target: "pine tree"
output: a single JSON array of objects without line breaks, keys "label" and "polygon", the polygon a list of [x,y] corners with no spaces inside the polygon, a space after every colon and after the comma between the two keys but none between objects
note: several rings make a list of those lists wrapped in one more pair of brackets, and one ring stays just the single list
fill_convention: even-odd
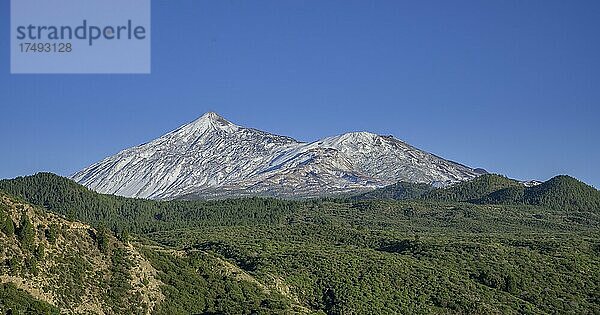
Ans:
[{"label": "pine tree", "polygon": [[110,232],[109,231],[105,226],[102,226],[98,228],[96,239],[97,237],[98,248],[99,248],[101,252],[106,253],[109,251],[110,247],[110,243],[109,236]]},{"label": "pine tree", "polygon": [[10,237],[14,235],[15,231],[14,223],[13,222],[11,217],[10,216],[6,216],[8,217],[4,218],[3,222],[0,222],[2,228],[1,229],[4,234]]},{"label": "pine tree", "polygon": [[27,249],[31,250],[33,246],[35,238],[35,231],[31,222],[27,214],[23,214],[21,218],[20,226],[19,227],[17,233],[18,238],[21,243],[23,249]]}]

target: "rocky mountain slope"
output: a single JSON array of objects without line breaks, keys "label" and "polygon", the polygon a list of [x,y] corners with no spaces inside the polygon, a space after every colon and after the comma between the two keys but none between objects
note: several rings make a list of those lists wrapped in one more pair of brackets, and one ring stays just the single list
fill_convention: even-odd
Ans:
[{"label": "rocky mountain slope", "polygon": [[366,132],[355,132],[326,138],[310,143],[303,143],[290,138],[236,125],[213,113],[207,113],[198,119],[148,143],[124,150],[76,173],[71,177],[76,181],[98,192],[124,196],[155,199],[194,198],[249,195],[305,197],[360,191],[388,185],[400,181],[445,185],[474,178],[484,172],[436,156],[418,149],[390,136],[381,136]]},{"label": "rocky mountain slope", "polygon": [[[102,219],[98,228],[80,222],[67,219],[61,215],[22,200],[24,196],[14,197],[0,190],[0,314],[204,314],[303,314],[309,311],[292,296],[274,281],[260,282],[245,271],[218,255],[201,250],[180,251],[167,248],[143,238],[137,238],[124,232],[119,233],[117,238],[110,229],[103,226],[104,221],[114,222],[114,218]],[[80,206],[71,205],[71,217],[79,217],[92,203],[78,192],[73,191],[73,183],[44,196],[54,196],[58,201],[77,200]],[[100,195],[90,191],[100,204],[108,198],[125,199],[120,197]],[[134,202],[156,203],[152,201],[138,199]],[[45,186],[34,188],[40,193]],[[126,225],[134,227],[131,221]],[[68,191],[79,196],[69,195]],[[64,179],[63,184],[70,180]]]},{"label": "rocky mountain slope", "polygon": [[165,299],[159,287],[163,285],[157,278],[157,272],[143,256],[132,246],[118,240],[107,231],[95,229],[85,224],[68,220],[0,192],[0,262],[0,279],[1,287],[0,314],[75,314],[89,313],[96,314],[150,314]]}]

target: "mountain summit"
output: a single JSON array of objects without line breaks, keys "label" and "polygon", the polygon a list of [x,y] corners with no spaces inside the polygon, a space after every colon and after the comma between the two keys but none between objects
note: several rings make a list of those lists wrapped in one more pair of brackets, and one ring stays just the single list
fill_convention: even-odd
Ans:
[{"label": "mountain summit", "polygon": [[124,196],[157,199],[190,198],[207,198],[250,195],[296,197],[309,197],[366,190],[402,181],[443,185],[470,179],[480,175],[480,171],[436,156],[420,150],[390,136],[382,136],[366,132],[354,132],[326,138],[310,143],[304,143],[288,137],[275,135],[255,129],[242,127],[228,121],[214,112],[209,112],[194,121],[145,144],[124,150],[76,173],[71,177],[76,181],[98,192]]},{"label": "mountain summit", "polygon": [[221,116],[214,112],[208,112],[196,120],[182,127],[196,130],[213,129],[232,131],[232,132],[238,130],[240,127],[230,122]]}]

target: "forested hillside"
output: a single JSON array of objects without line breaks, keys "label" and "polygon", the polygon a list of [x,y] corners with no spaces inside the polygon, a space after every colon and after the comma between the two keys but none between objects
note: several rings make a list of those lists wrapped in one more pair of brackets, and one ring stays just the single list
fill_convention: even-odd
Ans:
[{"label": "forested hillside", "polygon": [[547,208],[560,209],[566,211],[591,211],[600,212],[600,191],[574,178],[563,175],[554,177],[547,181],[535,186],[527,187],[515,181],[496,175],[485,175],[474,180],[454,185],[448,188],[436,190],[429,194],[424,195],[424,199],[440,201],[462,201],[480,204],[498,204],[531,205],[541,206]]},{"label": "forested hillside", "polygon": [[61,313],[92,314],[179,314],[202,313],[210,314],[275,313],[296,313],[295,308],[303,309],[275,290],[269,291],[256,281],[239,277],[239,270],[213,254],[196,252],[192,253],[178,252],[147,243],[143,244],[126,235],[117,240],[103,225],[96,229],[76,221],[70,221],[4,194],[0,193],[0,314],[57,314]]},{"label": "forested hillside", "polygon": [[517,181],[495,174],[485,174],[469,181],[458,183],[448,187],[435,189],[425,184],[398,183],[357,196],[354,199],[393,199],[397,200],[418,199],[439,202],[467,202],[477,204],[500,205],[531,205],[567,211],[593,211],[600,212],[600,191],[574,178],[564,175],[556,176],[545,182],[535,186],[528,187]]},{"label": "forested hillside", "polygon": [[44,314],[99,312],[112,313],[150,314],[164,297],[159,289],[159,283],[156,277],[156,269],[141,267],[150,265],[135,249],[115,239],[107,229],[95,229],[82,223],[65,220],[58,216],[0,193],[0,262],[0,278],[3,284],[0,290],[0,312],[3,314],[12,310],[12,314]]},{"label": "forested hillside", "polygon": [[469,181],[458,183],[446,188],[437,189],[423,195],[422,198],[429,200],[442,201],[455,201],[474,202],[490,194],[500,190],[515,187],[525,187],[518,182],[500,175],[492,174],[486,174]]},{"label": "forested hillside", "polygon": [[399,183],[393,184],[388,186],[355,196],[351,199],[357,200],[386,199],[403,200],[410,199],[417,199],[426,194],[430,192],[435,189],[431,185],[423,183],[397,182]]},{"label": "forested hillside", "polygon": [[296,212],[301,203],[275,199],[253,198],[212,201],[154,201],[143,199],[134,199],[96,193],[66,178],[48,173],[40,173],[33,176],[21,177],[11,180],[0,180],[0,189],[13,195],[19,196],[32,203],[44,206],[48,210],[62,215],[70,219],[74,219],[96,225],[101,223],[117,232],[142,233],[185,227],[221,225],[237,225],[241,224],[260,225],[282,223],[289,214]]},{"label": "forested hillside", "polygon": [[[161,202],[122,198],[94,193],[66,179],[50,174],[0,181],[0,188],[23,199],[46,207],[50,211],[100,227],[105,224],[122,240],[131,239],[130,243],[154,269],[163,299],[151,312],[168,314],[213,313],[242,314],[262,313],[381,314],[457,314],[495,314],[600,313],[600,213],[594,207],[579,203],[567,210],[559,205],[540,206],[555,199],[540,198],[534,203],[478,204],[470,199],[514,183],[500,178],[491,178],[471,187],[467,192],[455,191],[461,202],[416,199],[408,200],[336,200],[332,199],[293,201],[254,198],[217,201],[181,201]],[[589,204],[594,206],[594,194],[582,186],[580,191],[573,188],[574,182],[560,178],[539,189],[538,197],[551,190],[551,196],[561,196],[555,191],[576,191],[558,199],[580,198],[590,192]]]}]

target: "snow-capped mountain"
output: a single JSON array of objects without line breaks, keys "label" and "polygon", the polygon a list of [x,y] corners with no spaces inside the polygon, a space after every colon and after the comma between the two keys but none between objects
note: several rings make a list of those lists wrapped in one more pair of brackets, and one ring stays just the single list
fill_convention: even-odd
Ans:
[{"label": "snow-capped mountain", "polygon": [[303,143],[290,138],[236,125],[213,113],[207,113],[198,119],[148,143],[124,150],[76,173],[71,177],[76,181],[98,192],[124,196],[156,199],[199,198],[240,195],[265,195],[291,197],[306,197],[365,190],[383,186],[399,181],[422,182],[443,185],[474,178],[482,172],[420,150],[390,136],[381,136],[366,132],[355,132],[326,138],[310,143]]}]

